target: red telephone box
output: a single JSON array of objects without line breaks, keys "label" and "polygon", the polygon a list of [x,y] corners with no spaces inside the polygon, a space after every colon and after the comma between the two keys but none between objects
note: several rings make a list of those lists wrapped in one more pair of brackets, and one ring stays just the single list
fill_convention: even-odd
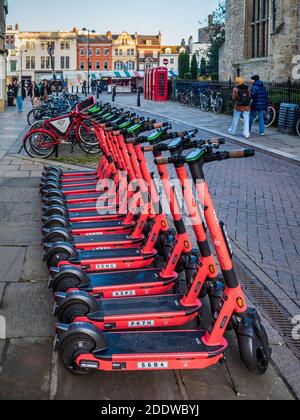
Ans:
[{"label": "red telephone box", "polygon": [[153,69],[153,100],[158,101],[167,101],[168,99],[168,69],[165,67],[160,67]]},{"label": "red telephone box", "polygon": [[149,100],[160,101],[168,101],[168,69],[164,67],[157,67],[159,68],[154,68],[145,71],[144,90],[144,95],[145,99]]}]

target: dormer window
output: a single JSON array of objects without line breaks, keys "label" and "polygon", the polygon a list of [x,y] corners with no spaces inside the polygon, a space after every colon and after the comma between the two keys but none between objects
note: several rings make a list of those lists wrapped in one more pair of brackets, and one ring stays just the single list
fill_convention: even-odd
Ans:
[{"label": "dormer window", "polygon": [[148,46],[152,46],[152,40],[146,40],[146,45]]}]

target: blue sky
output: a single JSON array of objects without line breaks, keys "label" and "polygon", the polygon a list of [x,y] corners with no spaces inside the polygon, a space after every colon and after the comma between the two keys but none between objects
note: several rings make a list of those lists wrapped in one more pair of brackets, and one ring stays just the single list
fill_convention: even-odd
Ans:
[{"label": "blue sky", "polygon": [[132,33],[136,31],[146,34],[158,33],[160,29],[164,36],[163,40],[164,44],[179,44],[182,38],[192,35],[196,38],[198,21],[204,21],[207,16],[218,4],[218,0],[187,0],[183,1],[173,0],[67,0],[8,0],[9,6],[8,24],[14,24],[18,22],[21,30],[45,31],[50,30],[69,30],[74,27],[87,27],[103,33],[109,30],[115,33],[125,30]]}]

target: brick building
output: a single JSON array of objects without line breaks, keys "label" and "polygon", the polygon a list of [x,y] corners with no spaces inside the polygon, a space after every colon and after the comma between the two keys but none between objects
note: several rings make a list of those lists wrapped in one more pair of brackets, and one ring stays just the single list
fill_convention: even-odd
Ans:
[{"label": "brick building", "polygon": [[6,57],[5,44],[6,22],[6,16],[8,12],[8,5],[7,0],[0,0],[0,113],[4,110],[6,102]]},{"label": "brick building", "polygon": [[300,54],[300,0],[226,0],[227,13],[226,22],[226,41],[220,52],[220,80],[226,80],[240,74],[247,78],[254,74],[260,74],[261,78],[267,81],[285,82],[293,76],[293,68],[295,64],[296,56]]},{"label": "brick building", "polygon": [[137,69],[143,71],[155,67],[159,66],[161,47],[162,36],[161,32],[157,35],[136,35],[137,43]]},{"label": "brick building", "polygon": [[[112,70],[112,39],[110,33],[105,35],[91,34],[89,42],[87,35],[78,35],[77,44],[77,70],[84,71],[88,71],[88,62],[89,62],[90,70],[93,71],[107,71]],[[88,45],[90,42],[89,55],[89,60],[88,59]]]}]

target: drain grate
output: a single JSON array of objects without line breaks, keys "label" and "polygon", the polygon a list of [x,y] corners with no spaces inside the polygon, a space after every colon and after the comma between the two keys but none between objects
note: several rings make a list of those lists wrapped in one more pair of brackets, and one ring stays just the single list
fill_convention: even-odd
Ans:
[{"label": "drain grate", "polygon": [[248,297],[256,304],[258,309],[267,320],[276,330],[281,336],[284,342],[300,361],[300,340],[295,340],[292,335],[294,327],[292,323],[293,316],[287,311],[266,287],[256,278],[252,274],[237,258],[236,270],[241,282]]}]

